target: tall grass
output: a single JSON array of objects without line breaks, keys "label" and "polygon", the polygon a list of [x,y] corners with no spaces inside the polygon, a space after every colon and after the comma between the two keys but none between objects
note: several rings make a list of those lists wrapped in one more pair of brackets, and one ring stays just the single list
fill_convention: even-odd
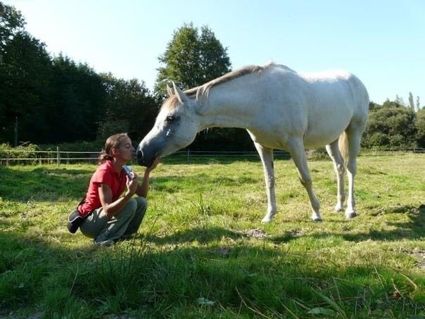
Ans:
[{"label": "tall grass", "polygon": [[[33,316],[51,318],[232,318],[425,318],[425,190],[425,155],[399,154],[394,156],[360,157],[357,184],[357,205],[360,216],[347,222],[342,214],[332,212],[336,198],[336,187],[331,163],[327,160],[309,162],[315,189],[322,206],[323,223],[314,223],[309,220],[310,210],[306,193],[299,183],[293,163],[284,159],[275,161],[276,189],[279,212],[272,224],[260,224],[266,204],[261,164],[258,160],[202,159],[190,164],[181,159],[166,159],[154,172],[149,198],[149,210],[136,239],[120,242],[111,248],[96,248],[82,234],[71,235],[66,231],[65,222],[68,213],[84,193],[94,165],[0,166],[0,317],[23,318]],[[141,176],[143,169],[135,167]]]}]

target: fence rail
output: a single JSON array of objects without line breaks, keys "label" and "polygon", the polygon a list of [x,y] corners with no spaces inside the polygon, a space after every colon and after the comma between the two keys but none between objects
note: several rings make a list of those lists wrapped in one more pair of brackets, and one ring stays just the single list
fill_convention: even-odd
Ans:
[{"label": "fence rail", "polygon": [[[0,150],[0,165],[5,165],[16,164],[20,162],[31,164],[41,164],[45,163],[52,164],[68,164],[78,162],[96,162],[98,159],[99,152],[85,151],[63,151],[58,148],[55,150],[43,151],[16,149]],[[233,157],[246,158],[258,157],[257,152],[253,151],[193,151],[189,149],[176,152],[173,156],[185,159],[189,162],[195,158],[213,158],[217,157],[224,158],[229,158]],[[420,153],[425,154],[425,148],[416,148],[414,149],[396,149],[374,150],[363,150],[361,156],[375,156],[390,155],[401,152]],[[290,158],[287,152],[275,149],[274,155],[279,158],[285,157]]]},{"label": "fence rail", "polygon": [[[52,164],[68,164],[78,162],[95,162],[98,160],[99,152],[81,151],[62,151],[58,149],[55,151],[29,151],[20,149],[22,150],[14,150],[0,151],[0,165],[6,165],[15,164],[22,162],[32,164],[41,164],[45,163]],[[259,155],[254,151],[194,151],[187,149],[189,150],[178,151],[171,156],[175,157],[179,157],[188,161],[194,158],[203,157],[256,157]],[[275,151],[276,156],[287,154],[283,151]]]}]

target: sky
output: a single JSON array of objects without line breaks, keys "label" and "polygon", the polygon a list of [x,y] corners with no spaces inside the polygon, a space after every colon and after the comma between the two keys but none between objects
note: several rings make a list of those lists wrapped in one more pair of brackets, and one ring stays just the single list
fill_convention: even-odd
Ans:
[{"label": "sky", "polygon": [[394,100],[398,94],[407,104],[409,92],[420,97],[421,105],[425,105],[425,1],[420,0],[221,0],[1,0],[4,4],[12,5],[22,13],[26,22],[26,31],[46,44],[47,51],[54,57],[61,53],[77,62],[86,63],[97,72],[110,72],[116,77],[128,80],[134,78],[144,82],[149,89],[153,89],[160,65],[158,57],[163,54],[174,33],[185,24],[192,23],[194,27],[208,26],[225,48],[234,69],[253,64],[262,65],[271,62],[283,64],[299,72],[314,72],[326,70],[346,70],[358,76],[366,86],[371,100],[381,104],[387,99]]}]

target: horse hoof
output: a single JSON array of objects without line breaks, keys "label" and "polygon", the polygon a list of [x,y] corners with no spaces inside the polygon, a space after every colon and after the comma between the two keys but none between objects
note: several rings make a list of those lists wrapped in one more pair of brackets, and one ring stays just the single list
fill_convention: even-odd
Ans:
[{"label": "horse hoof", "polygon": [[346,213],[345,215],[347,220],[355,218],[357,215],[358,214],[354,211],[352,212]]},{"label": "horse hoof", "polygon": [[315,222],[321,222],[322,220],[321,216],[318,214],[313,214],[312,217],[312,221]]},{"label": "horse hoof", "polygon": [[337,212],[342,212],[343,210],[343,206],[339,205],[336,205],[334,209],[336,213]]},{"label": "horse hoof", "polygon": [[273,218],[268,216],[265,216],[262,220],[261,222],[265,224],[266,223],[270,223],[271,222]]}]

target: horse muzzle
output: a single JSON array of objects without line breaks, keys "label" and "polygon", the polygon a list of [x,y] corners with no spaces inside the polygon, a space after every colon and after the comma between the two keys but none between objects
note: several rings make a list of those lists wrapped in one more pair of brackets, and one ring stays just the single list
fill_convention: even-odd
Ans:
[{"label": "horse muzzle", "polygon": [[151,161],[149,162],[147,158],[143,154],[143,152],[139,149],[138,151],[137,149],[136,156],[137,162],[138,164],[143,166],[148,167],[152,164],[153,161]]},{"label": "horse muzzle", "polygon": [[155,152],[150,152],[148,147],[139,147],[137,150],[136,155],[136,159],[138,164],[142,166],[149,167],[153,164],[154,161],[157,156]]}]

